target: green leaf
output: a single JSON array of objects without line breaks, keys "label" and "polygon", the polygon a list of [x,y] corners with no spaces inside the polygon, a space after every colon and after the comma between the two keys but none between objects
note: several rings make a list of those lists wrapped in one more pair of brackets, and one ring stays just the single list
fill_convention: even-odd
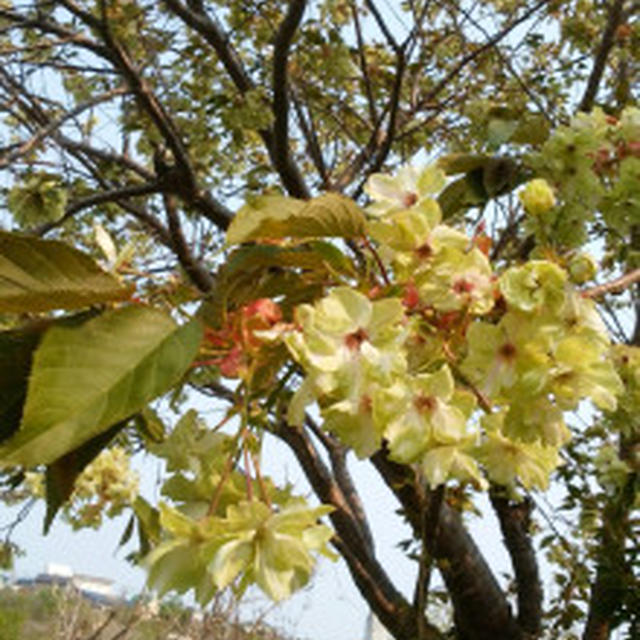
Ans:
[{"label": "green leaf", "polygon": [[544,115],[536,113],[528,113],[518,123],[517,127],[510,138],[510,142],[518,144],[522,144],[541,145],[547,140],[550,134],[550,125],[549,121]]},{"label": "green leaf", "polygon": [[20,430],[0,448],[0,460],[5,464],[21,464],[27,466],[50,463],[144,407],[149,401],[167,391],[178,381],[194,358],[201,340],[202,328],[197,320],[178,327],[168,315],[150,308],[131,306],[103,314],[76,328],[56,327],[49,330],[36,351]]},{"label": "green leaf", "polygon": [[464,176],[450,183],[440,194],[438,201],[442,211],[443,219],[447,219],[459,211],[476,206],[483,206],[490,199],[508,193],[514,189],[526,179],[525,171],[511,158],[504,156],[491,156],[468,154],[452,154],[439,159],[439,165],[449,176],[465,172]]},{"label": "green leaf", "polygon": [[64,216],[67,199],[67,191],[60,186],[60,180],[59,176],[43,172],[39,172],[27,176],[23,183],[14,185],[9,192],[7,200],[8,207],[17,223],[24,226],[60,220]]},{"label": "green leaf", "polygon": [[474,187],[466,175],[448,184],[438,197],[438,203],[442,212],[443,219],[446,220],[461,210],[465,210],[474,206],[485,205],[487,198]]},{"label": "green leaf", "polygon": [[142,497],[138,496],[133,505],[133,509],[137,519],[139,541],[140,547],[139,554],[135,554],[138,558],[143,557],[151,551],[151,548],[159,543],[161,537],[160,518],[159,511],[153,507]]},{"label": "green leaf", "polygon": [[122,547],[126,545],[130,540],[133,534],[135,527],[136,519],[136,515],[131,515],[124,530],[118,543],[118,547]]},{"label": "green leaf", "polygon": [[333,193],[329,193],[305,202],[282,196],[262,196],[241,208],[231,223],[227,232],[227,244],[235,244],[259,240],[270,240],[286,238],[309,238],[332,237],[354,238],[363,235],[365,226],[365,216],[359,207],[349,198]]},{"label": "green leaf", "polygon": [[48,328],[55,325],[66,326],[75,326],[82,323],[95,316],[95,312],[85,312],[74,315],[56,319],[40,319],[15,329],[0,332],[0,442],[10,438],[18,429],[21,421],[23,408],[26,397],[28,381],[32,363],[33,354],[42,337]]},{"label": "green leaf", "polygon": [[18,429],[22,415],[22,410],[26,396],[28,380],[33,354],[45,328],[42,323],[27,327],[0,333],[0,441],[5,440],[14,434]]},{"label": "green leaf", "polygon": [[455,175],[463,173],[467,173],[474,170],[482,168],[492,156],[481,154],[451,153],[439,158],[437,163],[438,167],[444,171],[446,175]]},{"label": "green leaf", "polygon": [[513,120],[498,118],[494,118],[489,121],[487,129],[487,141],[491,146],[498,147],[502,144],[510,140],[512,136],[518,127],[518,122]]},{"label": "green leaf", "polygon": [[298,304],[315,299],[321,292],[325,283],[339,276],[353,276],[354,269],[351,263],[338,248],[325,241],[315,241],[294,247],[283,247],[272,245],[243,245],[231,253],[216,275],[216,287],[211,296],[206,300],[198,314],[208,326],[219,327],[225,313],[256,299],[282,297],[279,304],[285,312]]},{"label": "green leaf", "polygon": [[43,534],[47,534],[58,510],[70,498],[76,479],[82,472],[100,453],[126,424],[127,419],[118,423],[81,446],[48,465],[45,474],[45,486],[46,512],[44,521]]},{"label": "green leaf", "polygon": [[87,255],[60,242],[0,231],[0,312],[19,313],[46,311],[54,309],[71,309],[80,308],[107,301],[126,299],[131,291],[122,285],[116,278],[106,273]]}]

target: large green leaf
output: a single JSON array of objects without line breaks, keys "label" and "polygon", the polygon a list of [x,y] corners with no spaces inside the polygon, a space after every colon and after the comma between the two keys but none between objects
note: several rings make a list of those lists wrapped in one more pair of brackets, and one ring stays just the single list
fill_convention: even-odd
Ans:
[{"label": "large green leaf", "polygon": [[309,238],[332,237],[354,238],[364,234],[365,217],[361,209],[350,199],[339,194],[329,193],[306,202],[282,196],[264,196],[256,198],[240,209],[232,221],[227,232],[227,244],[235,244],[259,240],[269,240],[287,238]]},{"label": "large green leaf", "polygon": [[61,242],[44,240],[38,238],[0,231],[0,312],[19,313],[45,311],[55,309],[75,309],[106,301],[125,299],[131,293],[117,279],[104,271],[87,255]]},{"label": "large green leaf", "polygon": [[46,330],[54,325],[69,326],[76,326],[95,316],[95,312],[90,311],[54,319],[48,318],[30,322],[18,328],[0,332],[0,442],[10,437],[18,430],[21,420],[24,402],[26,398],[28,382],[34,352]]},{"label": "large green leaf", "polygon": [[198,320],[179,327],[166,313],[144,307],[132,306],[103,314],[76,328],[54,327],[47,332],[35,354],[20,430],[0,448],[0,461],[4,464],[21,464],[27,466],[51,463],[142,408],[151,400],[171,388],[182,376],[194,358],[202,338],[202,329]]}]

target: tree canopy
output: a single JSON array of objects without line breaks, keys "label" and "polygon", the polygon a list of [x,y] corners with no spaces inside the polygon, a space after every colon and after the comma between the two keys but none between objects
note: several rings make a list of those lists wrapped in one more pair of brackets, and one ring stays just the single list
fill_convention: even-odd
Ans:
[{"label": "tree canopy", "polygon": [[[141,547],[130,559],[148,568],[150,584],[159,591],[193,592],[203,606],[227,586],[240,593],[253,583],[277,601],[309,582],[317,555],[341,558],[371,609],[398,640],[568,638],[605,639],[617,628],[638,634],[639,580],[637,513],[640,460],[640,146],[638,3],[631,0],[405,0],[162,0],[0,1],[0,157],[4,208],[0,233],[0,461],[5,500],[46,499],[45,533],[58,513],[76,527],[99,526],[104,516],[131,513],[123,541],[137,532]],[[398,501],[399,513],[414,533],[405,550],[416,563],[415,593],[407,597],[392,581],[379,555],[349,462],[351,454],[370,464]],[[487,493],[512,563],[510,582],[502,585],[467,525],[480,496]],[[311,501],[261,472],[261,444],[274,437],[291,450],[316,496]],[[128,458],[141,450],[165,462],[161,502],[152,504],[140,495]],[[442,601],[453,607],[447,629],[435,623],[429,608]],[[554,583],[545,594],[539,564],[545,555]],[[202,407],[226,407],[217,424]],[[13,543],[7,538],[1,555],[9,563]],[[539,508],[552,484],[554,505]],[[437,569],[443,589],[430,577]]]}]

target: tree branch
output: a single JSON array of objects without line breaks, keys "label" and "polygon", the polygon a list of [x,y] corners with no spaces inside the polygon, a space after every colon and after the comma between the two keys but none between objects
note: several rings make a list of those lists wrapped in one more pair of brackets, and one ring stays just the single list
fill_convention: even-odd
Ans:
[{"label": "tree branch", "polygon": [[71,139],[57,131],[51,136],[61,148],[72,153],[81,153],[93,159],[91,160],[111,163],[130,170],[146,180],[151,181],[155,179],[155,174],[142,165],[132,160],[129,156],[98,148],[92,146],[86,142],[78,141]]},{"label": "tree branch", "polygon": [[235,85],[242,94],[254,88],[254,83],[246,72],[242,63],[220,26],[209,17],[201,8],[195,9],[191,4],[188,8],[178,0],[163,0],[169,9],[185,23],[198,33],[212,46]]},{"label": "tree branch", "polygon": [[608,20],[595,56],[593,66],[581,101],[578,109],[586,112],[592,109],[605,69],[607,59],[615,41],[616,30],[622,21],[624,0],[614,0],[610,6]]},{"label": "tree branch", "polygon": [[372,87],[371,80],[365,55],[364,43],[360,21],[357,6],[353,0],[350,3],[351,12],[353,17],[356,40],[358,48],[358,55],[359,63],[363,79],[371,123],[374,127],[378,117]]},{"label": "tree branch", "polygon": [[396,54],[400,52],[401,48],[400,46],[389,29],[382,15],[372,0],[365,0],[365,5],[370,11],[375,21],[390,47],[396,52]]},{"label": "tree branch", "polygon": [[82,210],[101,204],[112,202],[117,202],[126,198],[151,194],[160,192],[161,188],[158,182],[152,182],[150,183],[114,188],[109,190],[100,192],[75,200],[66,207],[64,215],[59,220],[41,225],[32,232],[38,235],[44,235],[54,228],[58,227]]},{"label": "tree branch", "polygon": [[321,189],[330,189],[329,176],[320,145],[318,139],[316,130],[312,119],[310,109],[307,109],[309,116],[308,122],[302,106],[294,91],[291,97],[296,114],[299,127],[306,141],[308,152],[322,182]]},{"label": "tree branch", "polygon": [[640,282],[640,268],[637,268],[611,281],[584,290],[580,293],[583,297],[592,298],[597,298],[607,293],[620,293],[635,283]]},{"label": "tree branch", "polygon": [[484,43],[461,58],[457,64],[440,80],[416,106],[416,111],[418,111],[433,101],[440,93],[465,67],[494,46],[502,40],[518,26],[527,20],[535,13],[549,2],[549,0],[541,0],[526,11],[519,17],[505,27]]},{"label": "tree branch", "polygon": [[[502,640],[523,640],[522,631],[513,617],[506,598],[480,551],[464,526],[459,514],[443,502],[441,508],[433,552],[453,603],[457,630],[467,640],[485,640],[490,637]],[[421,497],[417,491],[411,469],[388,459],[387,453],[383,448],[371,457],[372,462],[403,507],[403,511],[417,538],[421,537],[422,528],[421,513]]]},{"label": "tree branch", "polygon": [[274,115],[273,137],[271,158],[288,192],[295,197],[306,198],[310,196],[308,189],[297,167],[293,163],[290,155],[288,129],[289,105],[288,60],[292,41],[296,31],[299,26],[307,4],[307,0],[290,0],[288,10],[276,34],[274,44],[273,69],[273,101],[272,108]]},{"label": "tree branch", "polygon": [[[306,434],[302,430],[291,427],[281,420],[273,428],[273,433],[290,447],[304,471],[307,478],[321,502],[333,505],[336,509],[329,515],[337,533],[333,543],[345,560],[357,586],[377,616],[396,638],[415,638],[417,630],[416,618],[411,606],[396,589],[374,555],[368,551],[343,495]],[[426,624],[425,640],[437,640],[441,635],[430,625]]]},{"label": "tree branch", "polygon": [[175,254],[179,262],[194,285],[203,293],[207,293],[213,289],[214,285],[214,280],[212,276],[208,271],[193,255],[185,239],[179,217],[175,201],[172,195],[165,193],[163,199],[172,246]]},{"label": "tree branch", "polygon": [[[166,4],[172,12],[203,37],[204,40],[212,46],[237,89],[243,94],[250,90],[255,88],[254,82],[246,72],[243,65],[220,26],[215,22],[203,11],[201,7],[192,2],[188,8],[178,0],[165,0]],[[274,138],[274,132],[270,129],[261,129],[259,133],[265,144],[274,168],[291,196],[307,199],[310,194],[296,165],[290,157],[284,159],[278,155]],[[297,4],[297,0],[289,8]],[[287,42],[287,55],[289,46]]]},{"label": "tree branch", "polygon": [[625,558],[625,547],[629,534],[629,515],[634,503],[636,492],[637,473],[630,473],[624,486],[616,495],[610,497],[603,511],[596,575],[591,587],[587,625],[581,640],[608,640],[613,627],[614,618],[621,608],[625,593],[625,582],[628,588],[633,588],[633,581],[637,585],[637,579]]},{"label": "tree branch", "polygon": [[374,551],[374,542],[362,503],[346,464],[346,448],[329,434],[324,432],[310,417],[306,416],[305,422],[314,435],[318,438],[327,451],[335,479],[347,502],[353,516],[358,523],[362,537],[371,553]]},{"label": "tree branch", "polygon": [[536,557],[530,534],[530,516],[533,504],[527,499],[517,503],[512,502],[497,488],[493,488],[490,494],[491,503],[498,517],[505,545],[510,555],[517,586],[518,621],[523,630],[536,636],[540,631],[541,627],[543,594]]},{"label": "tree branch", "polygon": [[55,22],[51,21],[40,15],[35,18],[27,17],[17,12],[0,8],[0,17],[26,30],[31,29],[36,29],[48,33],[52,33],[96,54],[97,55],[110,61],[113,61],[109,49],[100,43],[90,39],[76,32],[69,30]]},{"label": "tree branch", "polygon": [[127,94],[127,89],[123,87],[119,87],[107,92],[94,97],[78,105],[74,108],[64,113],[61,117],[51,121],[45,126],[41,127],[30,139],[21,144],[5,157],[0,160],[0,170],[15,162],[18,158],[28,153],[36,146],[46,138],[52,134],[69,120],[77,116],[84,111],[104,102],[106,102],[117,96]]}]

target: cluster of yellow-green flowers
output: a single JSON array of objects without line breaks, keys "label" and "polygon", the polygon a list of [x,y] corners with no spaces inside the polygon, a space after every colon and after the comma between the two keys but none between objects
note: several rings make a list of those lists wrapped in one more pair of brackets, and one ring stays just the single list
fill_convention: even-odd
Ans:
[{"label": "cluster of yellow-green flowers", "polygon": [[[278,197],[243,212],[227,239],[250,253],[265,241],[270,249],[319,251],[317,238],[346,237],[361,242],[371,261],[363,275],[334,261],[330,279],[322,277],[323,295],[311,303],[291,304],[284,291],[277,300],[257,299],[227,315],[227,327],[209,333],[221,374],[236,379],[241,361],[248,371],[277,351],[282,364],[290,355],[297,365],[290,372],[304,372],[293,390],[283,389],[288,406],[287,420],[293,428],[304,425],[308,409],[320,413],[320,425],[363,459],[384,448],[392,460],[415,467],[432,487],[455,481],[486,489],[490,482],[510,488],[545,488],[560,459],[559,451],[571,436],[563,415],[587,398],[610,416],[628,415],[637,404],[617,401],[624,387],[640,388],[634,373],[620,377],[613,363],[630,358],[630,353],[612,352],[609,337],[592,301],[576,288],[594,276],[595,263],[573,248],[562,256],[550,251],[499,272],[490,264],[490,239],[478,230],[472,237],[444,223],[435,195],[445,186],[445,176],[436,166],[420,170],[404,166],[395,177],[373,174],[365,187],[371,202],[365,213],[340,195],[309,203]],[[157,512],[156,546],[146,558],[150,583],[161,591],[194,589],[198,601],[205,605],[217,590],[231,585],[241,594],[249,584],[256,584],[273,599],[280,600],[310,580],[316,553],[328,554],[332,530],[319,521],[332,508],[310,505],[277,488],[266,478],[252,478],[248,442],[241,439],[254,428],[260,400],[247,375],[236,393],[246,395],[244,404],[234,407],[244,420],[236,437],[209,430],[190,411],[154,453],[165,459],[169,477],[161,489],[166,501]],[[545,225],[557,205],[552,187],[543,180],[534,180],[524,187],[520,199],[530,218]],[[624,468],[603,459],[604,479],[618,481]],[[269,321],[247,325],[260,308]],[[325,241],[320,262],[338,249]],[[235,464],[243,446],[243,471]],[[248,337],[243,343],[229,327]],[[243,321],[236,327],[228,324],[229,318]]]},{"label": "cluster of yellow-green flowers", "polygon": [[[132,506],[139,493],[139,474],[131,468],[129,455],[120,445],[103,450],[82,472],[75,480],[72,493],[61,509],[65,520],[75,529],[88,527],[99,528],[104,516],[111,518],[120,514],[127,508]],[[45,498],[44,474],[40,472],[28,472],[26,476],[26,484],[33,497]]]},{"label": "cluster of yellow-green flowers", "polygon": [[162,539],[144,561],[149,570],[149,584],[161,593],[174,590],[180,593],[193,589],[197,600],[205,606],[217,591],[231,585],[239,595],[251,584],[256,584],[272,599],[277,601],[287,597],[307,583],[311,576],[315,562],[314,553],[335,557],[326,547],[333,531],[318,520],[333,509],[329,506],[310,507],[304,499],[291,496],[289,491],[276,489],[268,478],[262,478],[261,495],[247,496],[247,482],[257,484],[237,469],[228,469],[228,455],[232,454],[234,442],[231,436],[209,431],[192,410],[184,415],[167,439],[154,447],[154,453],[164,459],[169,475],[162,488],[162,495],[173,504],[161,501],[158,516]]},{"label": "cluster of yellow-green flowers", "polygon": [[114,446],[101,452],[98,456],[83,472],[75,482],[74,490],[68,505],[65,509],[65,515],[74,528],[87,527],[97,528],[101,525],[103,514],[110,518],[119,515],[127,507],[132,505],[139,493],[139,474],[131,469],[129,455],[122,447]]},{"label": "cluster of yellow-green flowers", "polygon": [[[433,487],[454,478],[486,487],[487,479],[506,486],[519,482],[526,487],[546,487],[551,472],[559,463],[558,448],[571,437],[562,413],[576,408],[581,400],[589,397],[598,407],[612,412],[623,386],[609,357],[610,341],[592,302],[579,294],[565,269],[550,260],[534,260],[495,275],[485,252],[462,233],[441,223],[440,209],[432,194],[441,188],[444,178],[436,168],[419,171],[405,167],[396,179],[375,174],[366,188],[371,199],[369,230],[396,286],[412,293],[407,297],[373,295],[347,287],[334,288],[323,300],[296,308],[296,328],[286,333],[284,340],[293,356],[307,372],[289,407],[290,423],[301,424],[306,406],[317,401],[325,428],[335,434],[360,457],[368,457],[385,443],[393,460],[418,465]],[[522,196],[526,208],[533,213],[554,205],[553,194],[544,182],[532,182]]]}]

